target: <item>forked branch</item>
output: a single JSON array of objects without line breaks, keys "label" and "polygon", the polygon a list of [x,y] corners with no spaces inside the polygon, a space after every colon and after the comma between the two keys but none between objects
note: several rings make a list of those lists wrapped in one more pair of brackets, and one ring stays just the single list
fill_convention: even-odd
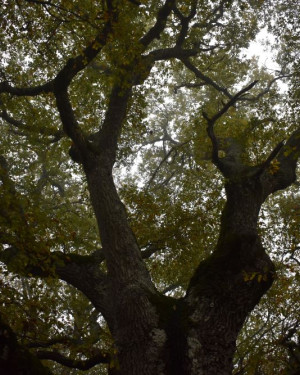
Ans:
[{"label": "forked branch", "polygon": [[210,117],[208,115],[206,112],[203,112],[203,116],[207,122],[208,126],[207,127],[207,133],[212,143],[212,160],[217,167],[219,168],[222,173],[226,173],[224,167],[219,158],[218,153],[218,141],[214,132],[214,126],[217,120],[223,116],[229,109],[230,107],[234,106],[237,101],[247,92],[253,88],[257,83],[259,81],[254,81],[234,95],[214,116]]}]

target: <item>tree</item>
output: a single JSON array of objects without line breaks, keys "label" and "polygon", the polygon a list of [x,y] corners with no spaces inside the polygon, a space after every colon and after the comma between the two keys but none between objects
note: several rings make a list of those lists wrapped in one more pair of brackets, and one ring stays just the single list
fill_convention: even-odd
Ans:
[{"label": "tree", "polygon": [[[291,92],[296,93],[297,66],[288,58],[282,59],[283,70],[274,75],[269,74],[241,54],[265,23],[272,25],[272,14],[291,9],[279,2],[221,0],[217,2],[164,0],[160,1],[110,0],[98,2],[61,0],[57,2],[37,0],[19,0],[2,4],[1,59],[1,155],[0,162],[1,192],[0,214],[3,270],[2,291],[3,317],[19,336],[20,344],[32,348],[40,359],[55,361],[68,367],[87,370],[100,363],[108,367],[109,374],[232,374],[237,338],[246,319],[272,285],[276,273],[274,264],[262,244],[258,223],[261,207],[270,196],[291,186],[296,180],[296,169],[300,151],[300,130],[297,126],[295,101],[285,116],[281,114],[285,98],[281,97],[275,83],[280,79],[291,80]],[[282,50],[292,57],[296,48],[288,36],[292,33],[288,20],[273,28],[282,39]],[[289,242],[295,258],[299,241],[291,219],[288,223],[294,236]],[[281,343],[291,343],[292,337],[287,333]],[[127,171],[138,154],[134,163],[137,173]]]}]

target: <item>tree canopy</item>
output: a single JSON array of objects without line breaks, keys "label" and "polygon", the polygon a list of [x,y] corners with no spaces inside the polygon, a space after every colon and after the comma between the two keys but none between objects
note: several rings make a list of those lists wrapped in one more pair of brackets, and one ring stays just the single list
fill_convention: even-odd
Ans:
[{"label": "tree canopy", "polygon": [[[299,103],[299,3],[293,0],[163,0],[15,0],[3,0],[0,6],[0,239],[1,298],[0,305],[0,337],[11,336],[17,351],[28,357],[29,366],[37,365],[37,373],[100,374],[215,374],[220,367],[224,374],[297,374],[300,370],[299,289],[300,273],[300,242],[299,231],[300,201],[297,164],[300,153]],[[261,30],[272,35],[275,67],[261,66],[255,57],[248,57],[247,48]]]}]

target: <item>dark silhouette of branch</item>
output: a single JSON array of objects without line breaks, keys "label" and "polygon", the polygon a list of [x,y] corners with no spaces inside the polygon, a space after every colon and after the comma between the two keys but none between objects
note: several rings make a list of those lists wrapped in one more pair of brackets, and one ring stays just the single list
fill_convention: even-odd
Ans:
[{"label": "dark silhouette of branch", "polygon": [[225,171],[223,165],[220,161],[218,154],[218,141],[215,135],[214,130],[214,126],[217,120],[223,116],[228,110],[231,107],[238,101],[240,97],[253,88],[258,81],[254,81],[241,90],[233,96],[231,98],[228,102],[224,104],[220,111],[218,111],[213,117],[209,117],[206,112],[203,112],[203,116],[207,122],[208,126],[207,127],[207,131],[208,135],[211,140],[213,148],[212,151],[212,160],[217,167],[224,173]]},{"label": "dark silhouette of branch", "polygon": [[141,38],[140,42],[143,46],[147,47],[154,39],[159,39],[161,34],[165,28],[168,16],[169,16],[173,8],[176,1],[174,0],[166,0],[164,4],[159,10],[158,12],[156,21],[154,26]]},{"label": "dark silhouette of branch", "polygon": [[142,3],[136,0],[128,0],[129,2],[135,5],[140,6]]},{"label": "dark silhouette of branch", "polygon": [[40,94],[52,92],[58,92],[67,88],[74,77],[90,63],[98,54],[100,52],[107,42],[108,37],[112,30],[112,25],[116,16],[113,8],[107,18],[107,20],[102,29],[91,43],[77,56],[73,58],[69,58],[65,65],[58,73],[54,79],[44,84],[32,87],[15,87],[9,84],[7,80],[0,82],[0,93],[9,93],[16,96],[36,96]]},{"label": "dark silhouette of branch", "polygon": [[18,343],[16,335],[12,330],[10,326],[5,323],[0,315],[0,373],[4,375],[5,374],[12,374],[24,375],[29,374],[34,372],[35,375],[51,375],[52,373],[48,368],[43,366],[43,365],[36,356],[32,354],[29,350]]},{"label": "dark silhouette of branch", "polygon": [[207,17],[203,22],[199,23],[196,23],[192,26],[195,28],[204,28],[208,31],[212,30],[215,26],[224,26],[218,21],[223,17],[224,13],[224,5],[229,2],[227,1],[229,0],[222,0],[213,10],[211,14],[207,16]]},{"label": "dark silhouette of branch", "polygon": [[198,1],[194,0],[192,3],[190,12],[188,16],[184,16],[175,5],[174,8],[174,14],[179,18],[181,27],[178,37],[177,35],[176,46],[182,46],[188,34],[190,21],[194,18],[196,14]]},{"label": "dark silhouette of branch", "polygon": [[62,130],[54,131],[50,130],[52,129],[44,128],[37,128],[31,125],[26,124],[21,121],[14,118],[8,114],[6,110],[4,110],[0,113],[0,117],[12,126],[17,129],[21,130],[22,132],[20,135],[24,135],[27,133],[23,133],[25,132],[38,133],[42,135],[50,136],[54,137],[49,141],[49,143],[53,143],[57,142],[62,138],[63,138],[65,134]]},{"label": "dark silhouette of branch", "polygon": [[46,341],[39,341],[31,342],[25,346],[29,347],[27,348],[47,348],[53,345],[60,344],[65,344],[71,342],[72,340],[70,337],[66,336],[57,336],[59,337],[55,337]]},{"label": "dark silhouette of branch", "polygon": [[176,283],[172,284],[163,289],[162,294],[165,294],[172,291],[181,286],[179,283]]},{"label": "dark silhouette of branch", "polygon": [[257,172],[256,171],[257,176],[258,176],[269,167],[271,163],[278,154],[280,150],[281,150],[285,143],[285,141],[280,141],[272,151],[266,160],[262,164]]},{"label": "dark silhouette of branch", "polygon": [[291,74],[282,74],[284,75],[280,75],[274,78],[270,81],[268,83],[266,87],[266,88],[261,91],[256,95],[251,97],[252,96],[242,96],[240,99],[239,97],[239,101],[244,101],[253,102],[258,100],[263,96],[270,92],[271,88],[276,81],[281,79],[290,77],[293,75]]},{"label": "dark silhouette of branch", "polygon": [[160,245],[160,247],[158,243],[150,243],[143,247],[145,248],[141,250],[142,256],[143,259],[147,259],[151,257],[154,254],[164,249],[165,247],[164,245]]},{"label": "dark silhouette of branch", "polygon": [[185,58],[181,58],[181,60],[186,67],[194,73],[196,77],[200,79],[206,84],[211,86],[217,90],[218,91],[224,94],[230,99],[233,97],[226,88],[221,86],[210,78],[204,74],[197,68],[193,65],[189,59]]},{"label": "dark silhouette of branch", "polygon": [[202,87],[208,84],[204,82],[199,82],[201,83],[181,83],[180,85],[176,85],[174,88],[174,92],[175,94],[177,93],[179,89],[184,88],[197,88]]},{"label": "dark silhouette of branch", "polygon": [[155,178],[162,165],[166,162],[172,153],[177,152],[178,148],[179,148],[190,142],[191,141],[185,141],[187,142],[180,143],[180,144],[173,147],[167,152],[153,172],[151,177],[147,184],[147,187],[149,187]]},{"label": "dark silhouette of branch", "polygon": [[67,357],[56,351],[37,351],[36,356],[40,359],[47,360],[51,360],[61,364],[64,366],[71,368],[76,368],[80,370],[85,371],[99,364],[106,364],[110,362],[110,356],[108,353],[104,353],[100,352],[86,360],[82,360],[74,359]]}]

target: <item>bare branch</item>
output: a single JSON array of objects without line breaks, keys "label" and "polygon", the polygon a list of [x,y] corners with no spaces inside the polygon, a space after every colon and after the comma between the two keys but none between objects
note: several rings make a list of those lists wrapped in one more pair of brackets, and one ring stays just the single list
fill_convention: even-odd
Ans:
[{"label": "bare branch", "polygon": [[177,141],[172,138],[169,134],[166,129],[164,129],[164,133],[162,137],[157,137],[147,140],[142,143],[142,147],[148,145],[153,144],[159,142],[169,142],[175,145],[180,145],[180,142]]},{"label": "bare branch", "polygon": [[189,139],[188,141],[181,143],[178,145],[171,148],[165,155],[160,162],[156,168],[147,184],[148,189],[149,187],[154,180],[157,174],[161,167],[168,159],[172,153],[177,151],[178,149],[179,148],[190,142]]},{"label": "bare branch", "polygon": [[215,123],[221,116],[227,112],[230,107],[234,106],[234,105],[243,95],[254,87],[258,82],[257,80],[255,81],[254,81],[244,88],[238,92],[238,93],[231,97],[231,98],[223,107],[218,113],[213,116],[210,120],[211,123]]},{"label": "bare branch", "polygon": [[276,77],[270,81],[268,83],[265,89],[264,89],[256,95],[251,97],[252,96],[243,96],[239,98],[239,101],[246,101],[253,102],[258,100],[269,92],[270,92],[271,88],[276,81],[281,79],[290,77],[293,75],[291,74],[287,75],[281,75]]},{"label": "bare branch", "polygon": [[284,141],[280,141],[272,151],[266,160],[261,166],[260,169],[255,173],[258,175],[259,175],[270,166],[271,163],[275,158],[284,145],[285,142]]},{"label": "bare branch", "polygon": [[193,72],[197,78],[201,79],[204,82],[208,85],[212,86],[213,87],[218,91],[224,94],[230,99],[232,98],[232,96],[225,87],[223,87],[218,84],[210,78],[204,74],[190,62],[190,60],[186,58],[181,58],[181,60],[187,68]]},{"label": "bare branch", "polygon": [[277,190],[286,188],[296,180],[296,171],[297,163],[299,159],[300,155],[300,128],[294,132],[280,149],[277,157],[276,158],[278,162],[278,171],[271,176],[273,181],[272,185],[273,187],[272,192],[275,192]]},{"label": "bare branch", "polygon": [[227,1],[229,0],[222,0],[213,10],[211,14],[209,14],[203,22],[194,24],[193,27],[196,28],[204,28],[208,30],[206,31],[210,31],[216,26],[224,26],[218,21],[223,17],[224,13],[224,5],[229,2]]}]

